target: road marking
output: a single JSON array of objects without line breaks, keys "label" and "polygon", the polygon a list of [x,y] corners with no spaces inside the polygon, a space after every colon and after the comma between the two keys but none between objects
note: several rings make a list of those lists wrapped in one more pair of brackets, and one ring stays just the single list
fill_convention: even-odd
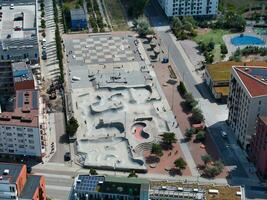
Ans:
[{"label": "road marking", "polygon": [[41,175],[47,177],[54,178],[69,179],[73,179],[72,176],[64,175],[49,174],[45,173],[34,173],[34,175]]}]

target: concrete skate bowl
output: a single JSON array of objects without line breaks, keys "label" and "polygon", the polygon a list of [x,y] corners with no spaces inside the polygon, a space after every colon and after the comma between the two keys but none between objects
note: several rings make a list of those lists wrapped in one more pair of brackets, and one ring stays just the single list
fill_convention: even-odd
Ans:
[{"label": "concrete skate bowl", "polygon": [[142,122],[139,122],[135,123],[132,127],[132,133],[134,134],[134,138],[139,141],[143,141],[149,138],[150,136],[150,134],[145,131],[145,127],[147,126],[146,123]]},{"label": "concrete skate bowl", "polygon": [[88,140],[81,140],[77,141],[77,154],[79,158],[78,160],[79,164],[85,168],[89,168],[92,167],[100,169],[114,170],[114,169],[122,171],[128,171],[132,169],[142,172],[145,172],[147,169],[143,157],[139,156],[133,156],[128,140],[122,137],[106,137],[92,140],[86,139]]},{"label": "concrete skate bowl", "polygon": [[102,123],[97,124],[95,128],[98,129],[104,128],[108,129],[110,128],[114,128],[118,129],[120,133],[123,133],[125,131],[124,124],[120,122],[117,122],[105,123],[104,122]]}]

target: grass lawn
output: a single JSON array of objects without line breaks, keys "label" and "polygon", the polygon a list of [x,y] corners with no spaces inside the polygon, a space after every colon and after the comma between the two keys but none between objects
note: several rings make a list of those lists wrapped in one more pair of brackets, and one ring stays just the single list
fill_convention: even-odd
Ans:
[{"label": "grass lawn", "polygon": [[120,1],[121,0],[104,0],[106,6],[107,12],[111,21],[112,26],[114,31],[125,31],[129,29],[128,25],[123,12],[124,12],[123,9],[124,9]]},{"label": "grass lawn", "polygon": [[220,62],[221,60],[221,48],[219,44],[216,44],[214,49],[213,52],[214,58],[214,62]]},{"label": "grass lawn", "polygon": [[227,4],[231,4],[237,7],[237,8],[241,8],[248,7],[248,6],[250,3],[253,7],[253,4],[257,3],[255,2],[260,2],[256,0],[221,0],[222,2],[223,3],[227,5]]},{"label": "grass lawn", "polygon": [[205,34],[198,35],[193,39],[197,42],[201,41],[205,43],[206,44],[210,42],[212,39],[215,43],[216,44],[220,44],[224,43],[223,39],[223,35],[229,34],[229,31],[218,29],[214,30],[212,30],[209,32]]}]

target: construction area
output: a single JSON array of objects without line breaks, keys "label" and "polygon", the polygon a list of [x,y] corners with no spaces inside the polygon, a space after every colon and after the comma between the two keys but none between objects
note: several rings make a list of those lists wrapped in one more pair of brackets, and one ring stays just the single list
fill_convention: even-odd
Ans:
[{"label": "construction area", "polygon": [[[143,151],[150,149],[153,143],[159,142],[161,134],[165,132],[173,132],[177,127],[176,121],[159,84],[152,66],[146,58],[145,51],[140,41],[133,36],[119,35],[114,36],[108,35],[97,36],[79,35],[74,35],[63,38],[65,45],[69,70],[69,79],[71,90],[71,104],[74,117],[79,121],[79,127],[77,132],[76,157],[75,162],[84,167],[92,167],[106,169],[113,169],[125,171],[134,169],[134,170],[146,172],[147,168],[143,154]],[[104,51],[101,50],[102,54],[97,53],[104,44]],[[106,45],[107,43],[115,45]]]}]

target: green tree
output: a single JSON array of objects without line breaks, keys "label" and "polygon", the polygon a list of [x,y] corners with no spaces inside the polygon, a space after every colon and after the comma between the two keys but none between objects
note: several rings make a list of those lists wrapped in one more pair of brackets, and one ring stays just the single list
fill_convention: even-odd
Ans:
[{"label": "green tree", "polygon": [[180,21],[179,17],[176,16],[172,18],[171,27],[174,32],[177,32],[181,30],[183,25],[182,24],[181,19]]},{"label": "green tree", "polygon": [[203,131],[199,131],[196,136],[196,140],[202,142],[205,140],[205,132]]},{"label": "green tree", "polygon": [[89,174],[92,175],[98,175],[97,171],[95,169],[91,168],[90,169]]},{"label": "green tree", "polygon": [[221,53],[224,54],[224,55],[228,53],[228,50],[225,44],[223,44],[225,43],[221,44]]},{"label": "green tree", "polygon": [[177,159],[176,159],[174,163],[176,168],[178,168],[180,170],[185,169],[187,164],[186,163],[182,157],[181,157]]},{"label": "green tree", "polygon": [[187,105],[188,106],[192,109],[194,107],[199,103],[196,101],[191,93],[187,93],[184,95],[185,101]]},{"label": "green tree", "polygon": [[187,92],[186,88],[183,82],[181,80],[180,83],[177,88],[179,92],[181,95],[182,96],[184,96]]},{"label": "green tree", "polygon": [[141,37],[145,37],[145,36],[150,34],[154,34],[154,32],[150,26],[149,22],[147,20],[143,18],[139,18],[137,21],[137,25],[136,30],[140,36]]},{"label": "green tree", "polygon": [[141,16],[144,12],[144,10],[149,1],[150,0],[129,0],[129,5],[130,5],[128,9],[128,15],[131,17],[137,17]]},{"label": "green tree", "polygon": [[212,161],[212,157],[208,154],[204,154],[206,155],[202,155],[201,158],[201,159],[204,163],[206,165]]},{"label": "green tree", "polygon": [[151,154],[154,154],[161,157],[163,154],[162,148],[160,144],[153,143],[152,145]]},{"label": "green tree", "polygon": [[46,23],[44,19],[42,19],[41,22],[41,28],[44,28],[42,29],[46,28]]},{"label": "green tree", "polygon": [[185,136],[189,139],[191,139],[194,133],[195,134],[196,133],[196,129],[192,127],[187,129],[186,128]]},{"label": "green tree", "polygon": [[73,116],[68,122],[66,126],[66,131],[69,136],[73,136],[76,132],[79,126],[78,122]]},{"label": "green tree", "polygon": [[132,178],[133,177],[137,178],[138,176],[135,171],[136,170],[131,170],[128,176],[128,178]]},{"label": "green tree", "polygon": [[160,136],[162,136],[162,140],[165,144],[169,145],[173,145],[171,144],[176,143],[177,140],[175,134],[172,132],[165,132],[165,133]]},{"label": "green tree", "polygon": [[200,122],[204,121],[204,117],[202,111],[201,112],[200,108],[194,107],[192,110],[192,119],[194,123],[202,123]]}]

